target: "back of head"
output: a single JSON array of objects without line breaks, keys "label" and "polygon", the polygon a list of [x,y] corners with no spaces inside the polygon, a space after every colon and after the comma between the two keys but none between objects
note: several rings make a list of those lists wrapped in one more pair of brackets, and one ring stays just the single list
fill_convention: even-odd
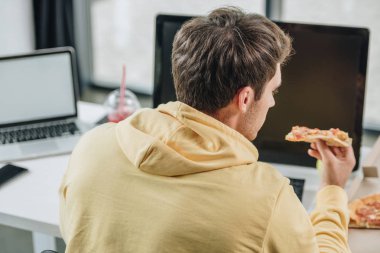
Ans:
[{"label": "back of head", "polygon": [[260,99],[264,86],[275,74],[277,64],[284,62],[291,50],[291,44],[290,39],[278,26],[268,19],[258,14],[247,14],[235,7],[215,9],[206,17],[195,18],[185,23],[175,36],[173,47],[172,59],[173,77],[178,100],[206,113],[212,113],[226,106],[232,99],[239,89],[249,85],[255,90],[255,100]]}]

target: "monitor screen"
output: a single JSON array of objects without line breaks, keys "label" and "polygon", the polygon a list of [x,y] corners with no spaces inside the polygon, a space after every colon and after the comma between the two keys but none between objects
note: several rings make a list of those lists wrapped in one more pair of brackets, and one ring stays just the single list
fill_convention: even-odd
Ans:
[{"label": "monitor screen", "polygon": [[363,108],[368,48],[369,30],[362,28],[355,28],[300,24],[277,22],[277,24],[293,38],[293,46],[295,53],[282,68],[282,86],[276,96],[276,106],[270,109],[265,123],[254,142],[260,152],[260,160],[272,162],[292,164],[315,167],[315,159],[310,157],[306,154],[309,144],[305,143],[292,143],[284,140],[284,136],[291,130],[292,126],[297,125],[323,129],[338,128],[348,132],[353,139],[353,146],[356,157],[358,161],[361,143]]},{"label": "monitor screen", "polygon": [[169,101],[176,101],[176,97],[174,85],[172,75],[171,60],[172,48],[172,44],[176,33],[181,27],[183,23],[191,19],[193,17],[184,16],[158,15],[156,18],[156,31],[155,50],[154,83],[153,102],[153,106],[156,107],[161,103],[165,103]]},{"label": "monitor screen", "polygon": [[[367,62],[369,33],[368,29],[360,28],[342,27],[276,22],[281,28],[293,38],[293,46],[295,53],[282,68],[282,85],[279,92],[276,96],[276,106],[269,110],[266,121],[253,143],[257,146],[262,161],[315,167],[315,159],[308,156],[306,152],[310,144],[305,143],[292,143],[284,140],[285,135],[290,131],[292,126],[297,125],[323,129],[338,128],[348,132],[353,139],[353,146],[356,157],[359,161],[362,129],[363,106],[364,98]],[[185,21],[191,19],[188,17],[159,15],[156,21],[156,49],[154,103],[155,108],[158,104],[176,100],[175,92],[171,72],[171,57],[172,43],[176,32]]]}]

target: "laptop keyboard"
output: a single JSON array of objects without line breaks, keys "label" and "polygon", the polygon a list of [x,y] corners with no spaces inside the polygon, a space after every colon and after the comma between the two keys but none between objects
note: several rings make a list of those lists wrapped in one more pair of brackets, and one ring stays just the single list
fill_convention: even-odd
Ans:
[{"label": "laptop keyboard", "polygon": [[20,127],[4,130],[0,130],[0,144],[4,144],[28,141],[42,139],[53,138],[58,136],[73,135],[78,134],[79,130],[75,123],[71,122],[61,122],[47,125],[37,125],[25,127]]}]

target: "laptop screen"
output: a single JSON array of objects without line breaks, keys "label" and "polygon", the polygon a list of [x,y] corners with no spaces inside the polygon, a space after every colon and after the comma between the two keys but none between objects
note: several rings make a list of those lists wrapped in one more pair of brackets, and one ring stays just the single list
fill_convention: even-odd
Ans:
[{"label": "laptop screen", "polygon": [[0,116],[0,125],[15,124],[25,122],[63,117],[76,115],[76,102],[74,86],[75,79],[73,73],[71,54],[70,50],[58,51],[54,52],[44,53],[37,53],[20,56],[0,58]]}]

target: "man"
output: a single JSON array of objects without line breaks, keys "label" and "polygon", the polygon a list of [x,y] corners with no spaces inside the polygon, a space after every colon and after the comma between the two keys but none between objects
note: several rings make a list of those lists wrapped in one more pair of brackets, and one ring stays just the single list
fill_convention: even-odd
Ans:
[{"label": "man", "polygon": [[346,192],[342,189],[356,162],[351,148],[343,149],[331,148],[321,141],[310,147],[309,155],[322,160],[324,165],[321,189],[318,194],[316,209],[309,217],[286,178],[269,165],[258,161],[258,152],[251,142],[257,135],[264,122],[269,109],[275,105],[274,95],[281,84],[281,66],[291,51],[290,39],[273,23],[260,15],[246,14],[235,8],[222,8],[212,12],[206,17],[196,18],[186,23],[177,34],[174,41],[172,58],[173,74],[178,101],[162,105],[155,109],[144,109],[118,124],[109,123],[96,128],[85,135],[74,151],[60,190],[61,202],[61,232],[67,244],[67,252],[293,252],[349,252],[347,241],[348,212]]}]

